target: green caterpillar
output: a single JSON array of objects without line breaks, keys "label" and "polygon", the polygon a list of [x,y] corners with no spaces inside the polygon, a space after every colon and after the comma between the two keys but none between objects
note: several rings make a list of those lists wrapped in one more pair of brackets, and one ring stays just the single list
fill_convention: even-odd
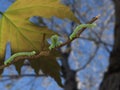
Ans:
[{"label": "green caterpillar", "polygon": [[82,24],[78,25],[70,36],[69,38],[70,38],[71,41],[75,36],[76,38],[76,35],[80,29],[81,30],[83,28],[91,28],[96,26],[96,23],[92,23],[94,24]]},{"label": "green caterpillar", "polygon": [[52,43],[51,44],[49,47],[49,51],[50,50],[60,45],[62,43],[60,42],[59,41],[59,36],[58,35],[54,35],[50,38]]},{"label": "green caterpillar", "polygon": [[36,54],[36,52],[34,51],[30,52],[21,52],[13,54],[13,55],[4,62],[4,65],[6,65],[12,61],[15,60],[13,59],[19,56],[31,56]]}]

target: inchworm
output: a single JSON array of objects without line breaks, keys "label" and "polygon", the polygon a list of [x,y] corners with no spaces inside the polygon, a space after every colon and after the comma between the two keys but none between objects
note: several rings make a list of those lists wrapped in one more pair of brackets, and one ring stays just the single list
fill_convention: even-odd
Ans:
[{"label": "inchworm", "polygon": [[70,40],[74,38],[80,29],[81,30],[83,28],[91,28],[96,26],[96,23],[92,23],[94,24],[82,24],[78,25],[70,36],[70,38],[69,36]]},{"label": "inchworm", "polygon": [[4,65],[6,65],[12,61],[15,60],[13,59],[19,56],[31,56],[36,54],[36,52],[34,51],[30,52],[21,52],[13,54],[13,55],[4,62]]},{"label": "inchworm", "polygon": [[49,50],[50,50],[60,45],[61,43],[59,40],[59,36],[57,35],[53,35],[51,38],[51,45],[49,46]]}]

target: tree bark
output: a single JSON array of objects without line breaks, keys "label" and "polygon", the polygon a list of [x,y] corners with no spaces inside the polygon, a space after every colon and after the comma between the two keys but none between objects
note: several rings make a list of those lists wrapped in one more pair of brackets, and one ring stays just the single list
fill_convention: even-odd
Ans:
[{"label": "tree bark", "polygon": [[114,36],[114,42],[113,49],[110,54],[109,65],[108,70],[104,75],[104,77],[99,89],[100,90],[120,90],[120,0],[113,0],[115,8],[115,21]]},{"label": "tree bark", "polygon": [[70,48],[69,44],[67,48],[69,49],[64,53],[62,53],[62,59],[61,57],[62,67],[61,66],[62,70],[63,77],[65,80],[64,86],[64,90],[78,90],[77,87],[76,75],[76,71],[72,70],[69,65],[68,60],[70,52]]}]

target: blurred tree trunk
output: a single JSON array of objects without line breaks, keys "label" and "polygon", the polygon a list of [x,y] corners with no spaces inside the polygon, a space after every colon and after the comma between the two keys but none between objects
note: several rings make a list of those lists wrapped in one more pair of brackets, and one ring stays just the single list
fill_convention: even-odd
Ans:
[{"label": "blurred tree trunk", "polygon": [[108,70],[104,75],[103,81],[102,82],[100,86],[100,90],[120,90],[120,0],[113,0],[115,8],[115,21],[114,36],[114,44],[112,52],[110,54],[109,65]]},{"label": "blurred tree trunk", "polygon": [[68,61],[69,59],[68,60],[70,53],[70,48],[71,48],[69,44],[67,48],[68,50],[64,53],[62,53],[62,58],[61,59],[62,67],[61,65],[62,70],[62,74],[65,81],[64,84],[64,90],[78,90],[77,87],[76,75],[76,71],[72,70],[69,65]]}]

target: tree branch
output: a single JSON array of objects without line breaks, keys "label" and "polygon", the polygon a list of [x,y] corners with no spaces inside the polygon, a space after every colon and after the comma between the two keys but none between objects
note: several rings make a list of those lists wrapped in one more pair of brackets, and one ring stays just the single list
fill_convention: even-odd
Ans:
[{"label": "tree branch", "polygon": [[[20,56],[15,58],[12,62],[7,65],[4,65],[0,66],[0,69],[3,69],[8,66],[20,60],[30,59],[34,59],[38,58],[42,56],[48,56],[50,52],[50,50],[44,51],[43,49],[39,54],[31,56]],[[80,34],[84,31],[85,31],[86,28],[82,28],[81,31],[80,29],[76,37],[75,36],[72,40],[68,39],[67,41],[56,47],[53,49],[57,49],[70,43],[74,40],[78,38],[79,38]],[[92,18],[88,23],[88,24],[92,24],[94,22],[99,19],[100,15],[97,16]],[[45,33],[43,36],[43,40],[46,41],[44,40],[45,38]],[[45,43],[45,41],[42,46],[43,46],[44,49],[45,44],[44,46]]]},{"label": "tree branch", "polygon": [[15,78],[26,77],[30,76],[28,77],[37,77],[46,76],[48,75],[42,74],[39,75],[35,74],[24,74],[22,75],[4,75],[0,76],[3,78],[4,77]]}]

